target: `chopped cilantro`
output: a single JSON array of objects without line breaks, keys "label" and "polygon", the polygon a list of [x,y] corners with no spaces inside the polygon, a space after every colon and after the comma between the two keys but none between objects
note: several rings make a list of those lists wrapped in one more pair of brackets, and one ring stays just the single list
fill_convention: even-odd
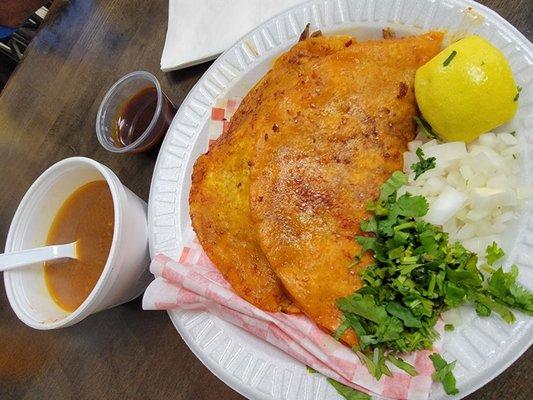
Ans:
[{"label": "chopped cilantro", "polygon": [[[371,218],[361,223],[361,229],[367,235],[355,237],[363,252],[372,251],[375,261],[361,272],[363,287],[355,293],[337,300],[337,305],[344,318],[334,335],[338,339],[348,330],[352,330],[358,335],[359,343],[353,350],[372,375],[378,379],[391,373],[385,362],[387,361],[411,374],[417,374],[414,369],[397,355],[423,349],[431,349],[438,336],[434,326],[442,312],[468,302],[473,303],[479,316],[489,316],[493,311],[510,324],[516,320],[510,308],[518,309],[533,316],[533,295],[515,281],[519,270],[514,265],[508,273],[500,268],[496,270],[491,266],[504,256],[504,252],[494,243],[486,248],[487,263],[482,265],[485,275],[478,268],[478,257],[458,242],[450,243],[447,234],[439,227],[419,219],[428,212],[428,204],[424,196],[413,196],[409,192],[397,197],[397,190],[407,183],[407,176],[397,170],[382,186],[378,200],[369,204],[367,208],[372,214]],[[448,394],[455,392],[455,379],[451,373],[454,363],[448,364],[434,355],[433,360],[436,370],[435,379],[442,381]],[[446,325],[445,330],[451,330],[454,326]]]},{"label": "chopped cilantro", "polygon": [[435,168],[436,164],[436,157],[430,157],[425,160],[424,155],[423,149],[419,147],[416,151],[416,154],[419,160],[419,161],[411,165],[411,168],[415,173],[414,181],[422,174],[430,169]]},{"label": "chopped cilantro", "polygon": [[367,369],[372,376],[376,377],[377,375],[376,370],[376,366],[372,358],[371,359],[369,355],[367,355],[356,348],[353,349],[353,350],[359,358],[361,362]]},{"label": "chopped cilantro", "polygon": [[307,365],[306,364],[306,369],[308,373],[312,374],[316,374],[317,372],[316,370],[311,367]]},{"label": "chopped cilantro", "polygon": [[386,359],[383,351],[381,348],[375,347],[373,353],[373,362],[375,366],[375,377],[379,380],[383,375],[392,376],[392,373],[388,367],[385,363]]},{"label": "chopped cilantro", "polygon": [[503,250],[499,248],[495,241],[491,245],[487,246],[486,251],[486,255],[487,263],[491,266],[498,260],[502,258],[505,254]]},{"label": "chopped cilantro", "polygon": [[348,297],[338,299],[337,305],[341,311],[354,314],[369,320],[378,324],[385,323],[387,320],[387,313],[384,306],[377,306],[372,295],[364,296],[358,293],[356,293]]},{"label": "chopped cilantro", "polygon": [[[327,382],[333,386],[339,395],[341,395],[344,399],[349,400],[371,400],[370,396],[362,392],[345,385],[331,378],[327,378]],[[314,374],[319,373],[309,366],[306,365],[306,368],[309,374]]]},{"label": "chopped cilantro", "polygon": [[446,67],[447,67],[457,54],[457,51],[453,50],[450,54],[445,60],[443,63],[443,66]]},{"label": "chopped cilantro", "polygon": [[522,87],[518,86],[517,87],[517,92],[513,100],[514,101],[516,102],[519,98],[521,90],[522,92]]},{"label": "chopped cilantro", "polygon": [[350,328],[351,324],[347,321],[349,320],[344,320],[339,326],[334,333],[334,335],[333,335],[336,340],[339,340],[344,333],[346,331]]},{"label": "chopped cilantro", "polygon": [[456,361],[451,362],[453,363],[448,363],[437,353],[433,353],[430,357],[431,360],[435,369],[435,372],[432,376],[433,380],[442,382],[446,394],[450,395],[454,395],[460,393],[456,387],[456,380],[452,372],[453,368],[455,367]]},{"label": "chopped cilantro", "polygon": [[379,202],[383,202],[387,200],[391,196],[396,194],[397,190],[404,186],[408,182],[407,177],[405,174],[399,171],[395,171],[387,181],[381,186],[380,191]]},{"label": "chopped cilantro", "polygon": [[333,386],[339,395],[340,395],[347,400],[371,400],[370,396],[362,392],[342,384],[335,380],[328,377],[327,382]]},{"label": "chopped cilantro", "polygon": [[433,131],[431,126],[425,119],[421,117],[415,116],[414,119],[421,132],[430,138],[436,138],[437,136]]},{"label": "chopped cilantro", "polygon": [[516,131],[513,131],[509,133],[513,136],[516,136]]},{"label": "chopped cilantro", "polygon": [[392,355],[392,354],[387,357],[387,358],[392,364],[408,373],[409,375],[414,376],[418,375],[418,373],[414,367],[410,364],[399,358]]},{"label": "chopped cilantro", "polygon": [[518,275],[518,269],[516,265],[513,265],[510,272],[504,272],[501,267],[490,276],[488,280],[488,290],[493,299],[497,302],[522,311],[530,315],[533,315],[533,293],[529,292],[515,281]]},{"label": "chopped cilantro", "polygon": [[444,329],[446,331],[454,331],[455,328],[453,324],[445,324]]}]

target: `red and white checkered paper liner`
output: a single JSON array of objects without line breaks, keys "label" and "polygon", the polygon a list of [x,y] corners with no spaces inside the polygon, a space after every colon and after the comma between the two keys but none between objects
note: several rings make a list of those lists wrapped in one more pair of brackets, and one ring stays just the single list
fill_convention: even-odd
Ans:
[{"label": "red and white checkered paper liner", "polygon": [[[208,258],[191,230],[188,234],[179,259],[173,259],[163,254],[159,254],[153,259],[150,269],[156,278],[145,291],[143,299],[143,309],[148,310],[160,310],[181,309],[206,311],[245,330],[280,349],[294,358],[325,375],[351,387],[381,398],[423,400],[428,398],[432,383],[431,375],[434,371],[429,356],[433,351],[419,351],[402,357],[416,367],[418,374],[414,378],[391,364],[392,377],[384,376],[378,381],[370,375],[355,353],[323,331],[313,322],[304,315],[289,315],[282,313],[272,313],[263,311],[239,297]],[[213,108],[211,119],[210,139],[215,139],[223,130],[227,129],[227,123],[240,103],[240,98],[228,99],[225,108]],[[442,337],[443,323],[439,322],[437,328]],[[436,343],[436,349],[440,348],[440,343]]]}]

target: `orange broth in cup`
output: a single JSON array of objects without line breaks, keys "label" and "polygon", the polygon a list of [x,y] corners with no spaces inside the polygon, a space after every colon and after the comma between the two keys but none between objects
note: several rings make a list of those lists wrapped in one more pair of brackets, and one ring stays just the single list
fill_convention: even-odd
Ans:
[{"label": "orange broth in cup", "polygon": [[55,245],[76,242],[77,259],[61,259],[45,262],[44,271],[46,285],[55,303],[64,310],[71,312],[77,309],[89,295],[94,288],[102,272],[108,257],[113,237],[114,227],[114,208],[112,196],[108,184],[105,180],[97,180],[86,184],[74,191],[64,202],[55,216],[47,237],[46,245]]}]

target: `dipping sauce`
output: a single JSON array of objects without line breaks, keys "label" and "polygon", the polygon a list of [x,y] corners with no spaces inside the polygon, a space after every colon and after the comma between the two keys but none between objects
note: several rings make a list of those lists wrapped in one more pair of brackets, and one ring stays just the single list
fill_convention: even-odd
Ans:
[{"label": "dipping sauce", "polygon": [[77,259],[63,259],[46,262],[44,268],[46,285],[53,299],[62,309],[71,312],[78,308],[89,295],[95,286],[102,272],[108,257],[112,241],[114,229],[114,209],[112,196],[106,180],[99,180],[90,182],[79,188],[68,197],[55,216],[47,237],[46,245],[63,244],[77,241]]},{"label": "dipping sauce", "polygon": [[[136,93],[126,101],[122,105],[118,110],[115,117],[112,138],[116,146],[123,147],[130,145],[140,138],[149,126],[155,114],[157,106],[157,91],[155,87],[146,87]],[[147,138],[138,147],[133,150],[137,152],[147,150],[160,141],[166,132],[176,112],[175,108],[168,98],[163,94],[163,99],[161,112],[161,116],[157,119],[155,124],[150,131]]]}]

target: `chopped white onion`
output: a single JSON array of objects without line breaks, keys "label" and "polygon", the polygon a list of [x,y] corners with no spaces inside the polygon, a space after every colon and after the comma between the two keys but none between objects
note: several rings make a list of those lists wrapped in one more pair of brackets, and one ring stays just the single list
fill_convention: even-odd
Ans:
[{"label": "chopped white onion", "polygon": [[[517,209],[525,199],[533,198],[533,188],[521,186],[519,154],[521,149],[515,136],[509,133],[488,133],[481,136],[475,141],[466,145],[462,142],[441,143],[434,139],[428,141],[420,136],[408,145],[409,152],[404,153],[404,170],[409,176],[409,184],[401,189],[401,193],[409,192],[415,195],[423,195],[428,200],[429,208],[424,220],[440,226],[450,234],[450,240],[460,240],[469,250],[477,252],[480,256],[484,255],[486,247],[494,241],[499,242],[499,237],[505,230],[509,222],[517,218]],[[416,152],[419,146],[423,149],[425,158],[436,157],[436,166],[423,173],[415,180],[411,165],[419,161]]]},{"label": "chopped white onion", "polygon": [[518,144],[518,142],[515,136],[514,136],[509,133],[500,133],[499,135],[498,133],[498,137],[503,143],[504,144],[510,146]]},{"label": "chopped white onion", "polygon": [[500,238],[497,234],[486,236],[480,236],[476,237],[466,240],[462,241],[462,243],[466,249],[467,249],[482,256],[485,254],[486,248],[494,242],[498,243]]},{"label": "chopped white onion", "polygon": [[442,225],[446,223],[458,210],[464,206],[468,198],[465,194],[456,190],[450,186],[446,186],[437,197],[435,201],[430,205],[428,213],[426,215],[425,220],[433,224]]},{"label": "chopped white onion", "polygon": [[466,147],[464,142],[449,142],[447,143],[433,145],[429,147],[426,145],[422,145],[423,150],[426,157],[435,157],[437,161],[437,164],[455,160],[463,158],[467,155]]},{"label": "chopped white onion", "polygon": [[420,140],[414,140],[408,144],[408,150],[411,152],[415,152],[417,148],[421,146],[424,143]]},{"label": "chopped white onion", "polygon": [[517,198],[520,199],[525,199],[532,198],[533,196],[533,188],[531,187],[519,187],[517,190]]},{"label": "chopped white onion", "polygon": [[462,321],[462,317],[461,315],[460,308],[454,308],[449,310],[448,310],[441,313],[441,316],[445,324],[451,324],[455,326],[457,326],[461,325]]},{"label": "chopped white onion", "polygon": [[457,232],[456,237],[458,240],[462,240],[471,238],[476,235],[476,230],[474,226],[471,224],[465,224],[460,228],[459,228]]}]

